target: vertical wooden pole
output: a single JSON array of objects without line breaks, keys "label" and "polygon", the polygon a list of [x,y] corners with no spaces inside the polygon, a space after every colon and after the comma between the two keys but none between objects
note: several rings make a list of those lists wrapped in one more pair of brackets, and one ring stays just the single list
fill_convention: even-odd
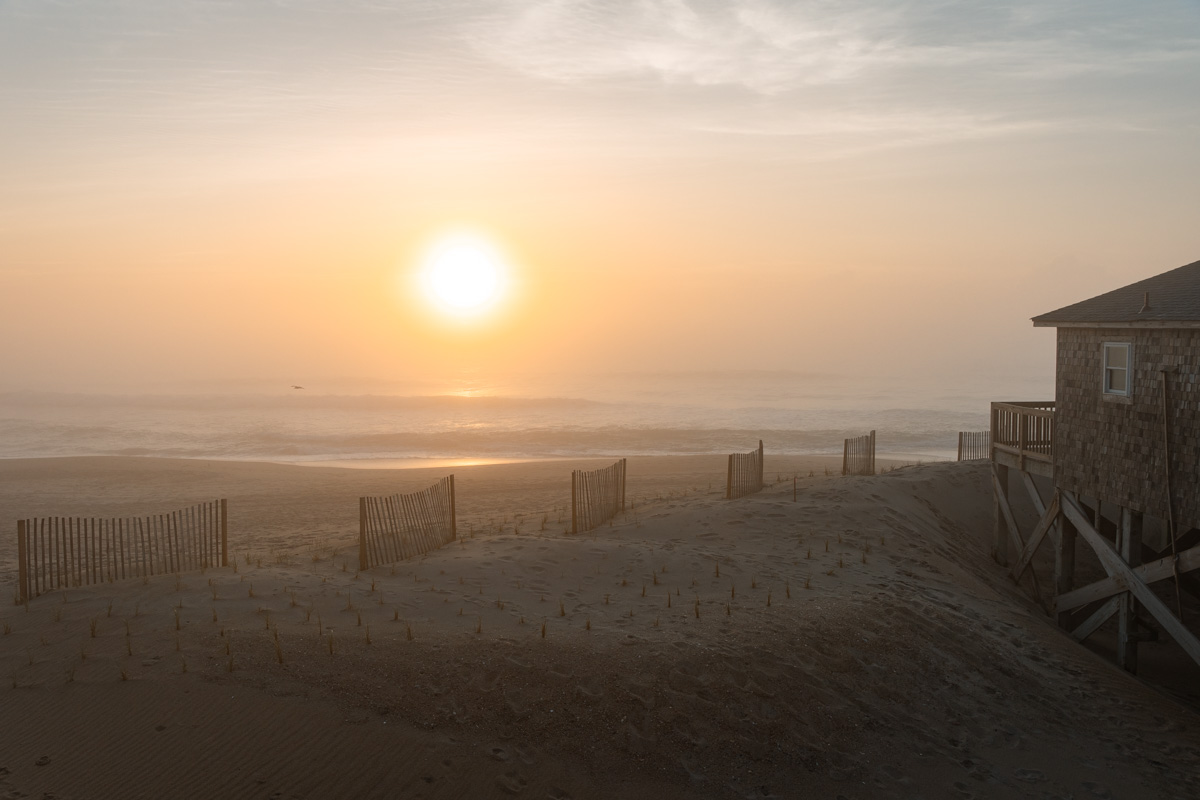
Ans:
[{"label": "vertical wooden pole", "polygon": [[227,522],[227,499],[220,499],[220,528],[221,550],[221,566],[228,566],[228,553]]},{"label": "vertical wooden pole", "polygon": [[963,459],[963,445],[964,433],[959,431],[958,436],[957,461],[961,462]]},{"label": "vertical wooden pole", "polygon": [[577,533],[578,529],[577,512],[577,496],[576,479],[577,471],[573,469],[571,479],[571,502],[572,524],[572,533]]},{"label": "vertical wooden pole", "polygon": [[870,433],[870,439],[869,443],[870,451],[870,457],[869,474],[872,475],[876,474],[876,431],[872,430]]},{"label": "vertical wooden pole", "polygon": [[[1136,675],[1138,650],[1136,631],[1136,601],[1130,591],[1120,595],[1118,613],[1117,661],[1119,666]],[[1138,566],[1141,562],[1143,515],[1128,508],[1122,508],[1118,536],[1118,551],[1122,559],[1131,566]]]},{"label": "vertical wooden pole", "polygon": [[764,450],[762,441],[760,438],[758,446],[758,474],[757,478],[758,484],[758,489],[761,490],[764,484],[764,477],[765,473],[764,468]]},{"label": "vertical wooden pole", "polygon": [[735,455],[731,453],[728,457],[727,472],[727,487],[726,496],[727,500],[732,498],[733,484],[733,479],[735,460]]},{"label": "vertical wooden pole", "polygon": [[998,464],[993,464],[993,468],[1000,492],[997,496],[994,491],[993,505],[994,515],[994,527],[995,559],[1000,566],[1008,567],[1008,541],[1009,535],[1003,513],[1001,509],[1001,504],[1007,504],[1009,491],[1009,467]]},{"label": "vertical wooden pole", "polygon": [[621,464],[620,490],[621,498],[621,510],[625,512],[626,506],[626,488],[627,466],[627,459],[622,457]]},{"label": "vertical wooden pole", "polygon": [[452,473],[449,477],[449,503],[451,540],[457,540],[456,517],[456,501],[454,475]]},{"label": "vertical wooden pole", "polygon": [[[1075,558],[1077,531],[1075,526],[1065,514],[1060,514],[1058,522],[1059,536],[1055,553],[1055,591],[1058,596],[1073,590],[1074,585]],[[1067,627],[1070,617],[1069,613],[1058,614],[1058,624],[1062,627]]]},{"label": "vertical wooden pole", "polygon": [[367,524],[366,497],[360,497],[359,502],[360,521],[359,540],[359,569],[364,571],[368,568],[367,559],[367,542],[366,544]]},{"label": "vertical wooden pole", "polygon": [[23,601],[29,599],[29,573],[27,559],[28,555],[26,541],[26,520],[18,520],[17,525],[19,576],[19,599]]},{"label": "vertical wooden pole", "polygon": [[844,439],[844,445],[842,474],[843,476],[847,474],[850,445],[850,439]]}]

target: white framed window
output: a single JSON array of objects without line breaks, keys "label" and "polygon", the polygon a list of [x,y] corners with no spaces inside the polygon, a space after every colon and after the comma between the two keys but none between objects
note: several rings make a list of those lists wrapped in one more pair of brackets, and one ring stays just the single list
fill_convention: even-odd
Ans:
[{"label": "white framed window", "polygon": [[1106,342],[1103,346],[1103,393],[1112,395],[1127,396],[1131,394],[1132,361],[1131,344]]}]

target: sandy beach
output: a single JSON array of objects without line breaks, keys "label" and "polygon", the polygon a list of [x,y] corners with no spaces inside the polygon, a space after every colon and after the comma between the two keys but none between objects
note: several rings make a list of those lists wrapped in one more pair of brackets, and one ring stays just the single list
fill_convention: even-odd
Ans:
[{"label": "sandy beach", "polygon": [[[863,479],[830,475],[840,458],[767,458],[765,491],[733,501],[724,500],[722,456],[629,459],[629,511],[612,525],[575,537],[565,534],[571,468],[600,466],[605,460],[518,463],[456,468],[460,541],[424,557],[359,573],[356,568],[357,497],[424,488],[445,470],[362,470],[120,457],[0,461],[0,575],[11,594],[16,581],[15,519],[43,515],[115,516],[165,511],[221,496],[229,499],[229,541],[237,566],[54,592],[0,611],[0,705],[0,797],[213,797],[294,798],[357,797],[896,797],[1189,797],[1200,793],[1200,722],[1193,697],[1139,681],[1063,634],[989,558],[991,513],[986,464],[913,465]],[[1195,685],[1195,667],[1175,661],[1168,643],[1144,644],[1144,674],[1158,672]]]}]

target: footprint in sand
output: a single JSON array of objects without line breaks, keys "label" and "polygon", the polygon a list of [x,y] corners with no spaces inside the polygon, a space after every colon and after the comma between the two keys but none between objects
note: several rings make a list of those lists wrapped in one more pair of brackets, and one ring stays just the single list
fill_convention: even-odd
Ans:
[{"label": "footprint in sand", "polygon": [[1044,782],[1048,780],[1043,772],[1039,770],[1029,769],[1019,769],[1013,772],[1013,777],[1017,780],[1029,783],[1035,783]]},{"label": "footprint in sand", "polygon": [[518,794],[524,791],[529,781],[515,771],[503,774],[497,777],[496,782],[498,788],[506,793],[513,794]]}]

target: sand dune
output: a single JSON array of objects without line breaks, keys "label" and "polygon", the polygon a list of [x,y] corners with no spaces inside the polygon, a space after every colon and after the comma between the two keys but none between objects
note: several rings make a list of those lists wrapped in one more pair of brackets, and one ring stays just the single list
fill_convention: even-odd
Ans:
[{"label": "sand dune", "polygon": [[[1056,631],[987,557],[990,516],[984,466],[950,464],[907,468],[872,478],[824,478],[821,462],[768,460],[767,476],[801,470],[797,503],[789,480],[734,502],[720,498],[721,459],[630,459],[631,510],[620,522],[585,535],[565,536],[560,519],[569,461],[458,469],[462,541],[418,560],[356,573],[353,536],[357,495],[407,490],[431,483],[429,474],[207,462],[89,459],[10,462],[0,467],[3,526],[20,514],[138,513],[228,494],[235,567],[57,592],[2,612],[0,796],[173,797],[1187,797],[1200,793],[1200,717],[1167,696],[1126,675]],[[11,585],[15,561],[6,535],[0,568]]]}]

